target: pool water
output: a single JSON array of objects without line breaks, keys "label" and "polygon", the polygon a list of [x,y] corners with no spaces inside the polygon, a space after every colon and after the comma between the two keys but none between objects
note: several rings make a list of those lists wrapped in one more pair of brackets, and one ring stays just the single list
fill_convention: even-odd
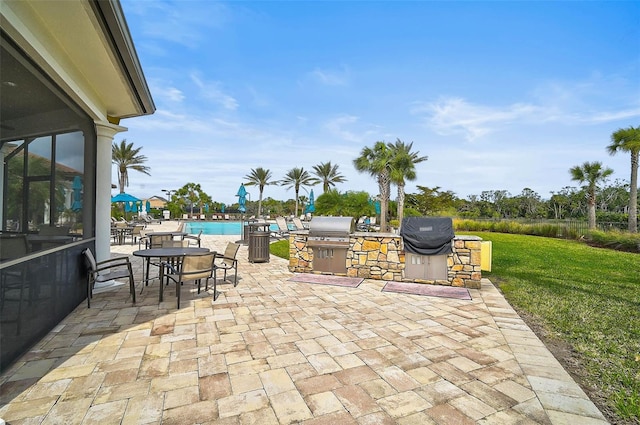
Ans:
[{"label": "pool water", "polygon": [[[191,234],[198,234],[202,229],[202,234],[207,235],[242,235],[242,223],[238,221],[216,221],[208,222],[204,221],[202,222],[187,222],[184,227],[184,231]],[[270,224],[270,231],[277,231],[278,227],[277,224]]]}]

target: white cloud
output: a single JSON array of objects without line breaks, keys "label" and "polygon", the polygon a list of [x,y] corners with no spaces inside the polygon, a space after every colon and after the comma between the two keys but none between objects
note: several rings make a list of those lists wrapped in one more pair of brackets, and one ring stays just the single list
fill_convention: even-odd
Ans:
[{"label": "white cloud", "polygon": [[633,120],[637,122],[640,118],[640,107],[632,108],[615,111],[604,111],[592,114],[584,118],[584,122],[589,123],[603,123],[624,120]]},{"label": "white cloud", "polygon": [[468,141],[473,141],[495,131],[503,124],[524,119],[540,112],[538,108],[532,105],[518,103],[501,108],[472,104],[461,98],[442,98],[436,102],[426,103],[418,103],[411,112],[417,115],[426,114],[427,125],[440,135],[449,135],[462,133]]},{"label": "white cloud", "polygon": [[583,80],[571,81],[554,80],[543,82],[533,89],[532,94],[534,100],[546,114],[547,121],[553,120],[567,124],[588,125],[594,125],[630,119],[640,119],[640,86],[637,80],[637,76],[632,73],[630,78],[618,74],[604,75],[598,72],[594,72]]},{"label": "white cloud", "polygon": [[259,108],[266,108],[270,106],[271,102],[268,96],[254,87],[252,86],[247,86],[246,89],[250,97],[250,101],[252,106]]},{"label": "white cloud", "polygon": [[208,82],[202,80],[198,73],[193,73],[189,76],[200,90],[199,95],[206,99],[207,99],[219,104],[227,110],[236,110],[238,107],[238,103],[235,98],[227,94],[223,93],[221,89],[220,90],[221,83],[217,81]]},{"label": "white cloud", "polygon": [[191,134],[201,132],[206,133],[210,131],[211,125],[207,121],[187,114],[179,113],[166,109],[159,109],[152,116],[142,117],[136,119],[134,124],[136,129],[143,130],[153,133],[162,132],[162,137],[158,140],[166,140],[169,136],[167,133],[171,131],[180,132],[185,132]]},{"label": "white cloud", "polygon": [[181,102],[185,97],[182,91],[175,87],[167,86],[160,81],[157,80],[150,83],[150,89],[152,93],[154,100],[159,101],[165,101],[173,103],[177,103]]},{"label": "white cloud", "polygon": [[329,86],[345,86],[349,85],[350,79],[350,72],[348,67],[344,66],[339,70],[324,70],[316,68],[316,69],[309,73],[310,78],[315,81],[321,84]]},{"label": "white cloud", "polygon": [[[471,142],[493,133],[504,130],[509,127],[555,123],[562,125],[593,125],[640,118],[640,104],[632,104],[619,107],[610,105],[603,105],[600,110],[586,109],[579,93],[581,85],[577,84],[567,87],[555,84],[548,86],[544,100],[540,103],[523,102],[497,106],[472,103],[460,97],[443,97],[433,102],[416,102],[410,112],[415,115],[423,115],[428,128],[441,135],[451,135],[462,134],[466,140]],[[601,106],[599,102],[590,102],[590,104]]]},{"label": "white cloud", "polygon": [[136,1],[134,2],[125,2],[127,14],[134,13],[142,17],[141,22],[142,31],[144,35],[158,41],[167,41],[194,49],[200,47],[211,29],[224,27],[230,18],[230,9],[220,2],[198,2],[197,5],[189,1]]},{"label": "white cloud", "polygon": [[379,133],[379,128],[370,124],[361,124],[359,118],[359,117],[351,115],[342,115],[325,123],[324,127],[332,134],[342,140],[362,144],[369,144],[374,137],[374,135]]}]

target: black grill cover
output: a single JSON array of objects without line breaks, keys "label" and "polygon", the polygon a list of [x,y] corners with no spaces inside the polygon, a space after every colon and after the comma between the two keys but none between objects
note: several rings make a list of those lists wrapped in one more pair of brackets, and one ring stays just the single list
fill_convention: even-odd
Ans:
[{"label": "black grill cover", "polygon": [[405,250],[410,253],[421,255],[443,255],[452,253],[452,242],[454,235],[452,219],[443,217],[407,217],[403,219],[400,234],[403,239]]}]

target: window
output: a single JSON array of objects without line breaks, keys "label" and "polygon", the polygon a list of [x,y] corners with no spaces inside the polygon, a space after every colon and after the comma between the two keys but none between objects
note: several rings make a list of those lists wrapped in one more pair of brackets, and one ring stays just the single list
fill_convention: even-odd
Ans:
[{"label": "window", "polygon": [[92,163],[89,158],[95,144],[95,132],[92,120],[72,102],[2,34],[0,56],[1,97],[0,102],[0,185],[3,194],[0,206],[1,230],[4,239],[17,234],[26,235],[29,244],[28,251],[32,252],[69,242],[79,238],[93,237],[93,205],[93,190],[87,190],[86,183],[94,181],[93,175],[85,175],[86,164]]}]

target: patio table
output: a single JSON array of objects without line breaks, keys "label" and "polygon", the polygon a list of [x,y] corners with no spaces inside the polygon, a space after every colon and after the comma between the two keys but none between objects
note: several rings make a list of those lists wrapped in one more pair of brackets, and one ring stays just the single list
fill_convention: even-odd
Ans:
[{"label": "patio table", "polygon": [[165,235],[178,236],[183,237],[189,234],[189,233],[182,231],[159,231],[161,232],[151,231],[153,232],[148,232],[145,234],[150,235],[148,234],[158,235]]},{"label": "patio table", "polygon": [[[210,252],[209,248],[186,247],[169,247],[165,248],[157,248],[138,250],[132,253],[134,256],[144,258],[147,262],[146,274],[143,268],[143,280],[144,284],[142,290],[144,286],[148,286],[149,276],[149,263],[152,258],[165,259],[174,259],[182,257],[186,255],[205,254]],[[160,267],[159,276],[160,285],[159,296],[159,302],[163,302],[163,267]]]}]

